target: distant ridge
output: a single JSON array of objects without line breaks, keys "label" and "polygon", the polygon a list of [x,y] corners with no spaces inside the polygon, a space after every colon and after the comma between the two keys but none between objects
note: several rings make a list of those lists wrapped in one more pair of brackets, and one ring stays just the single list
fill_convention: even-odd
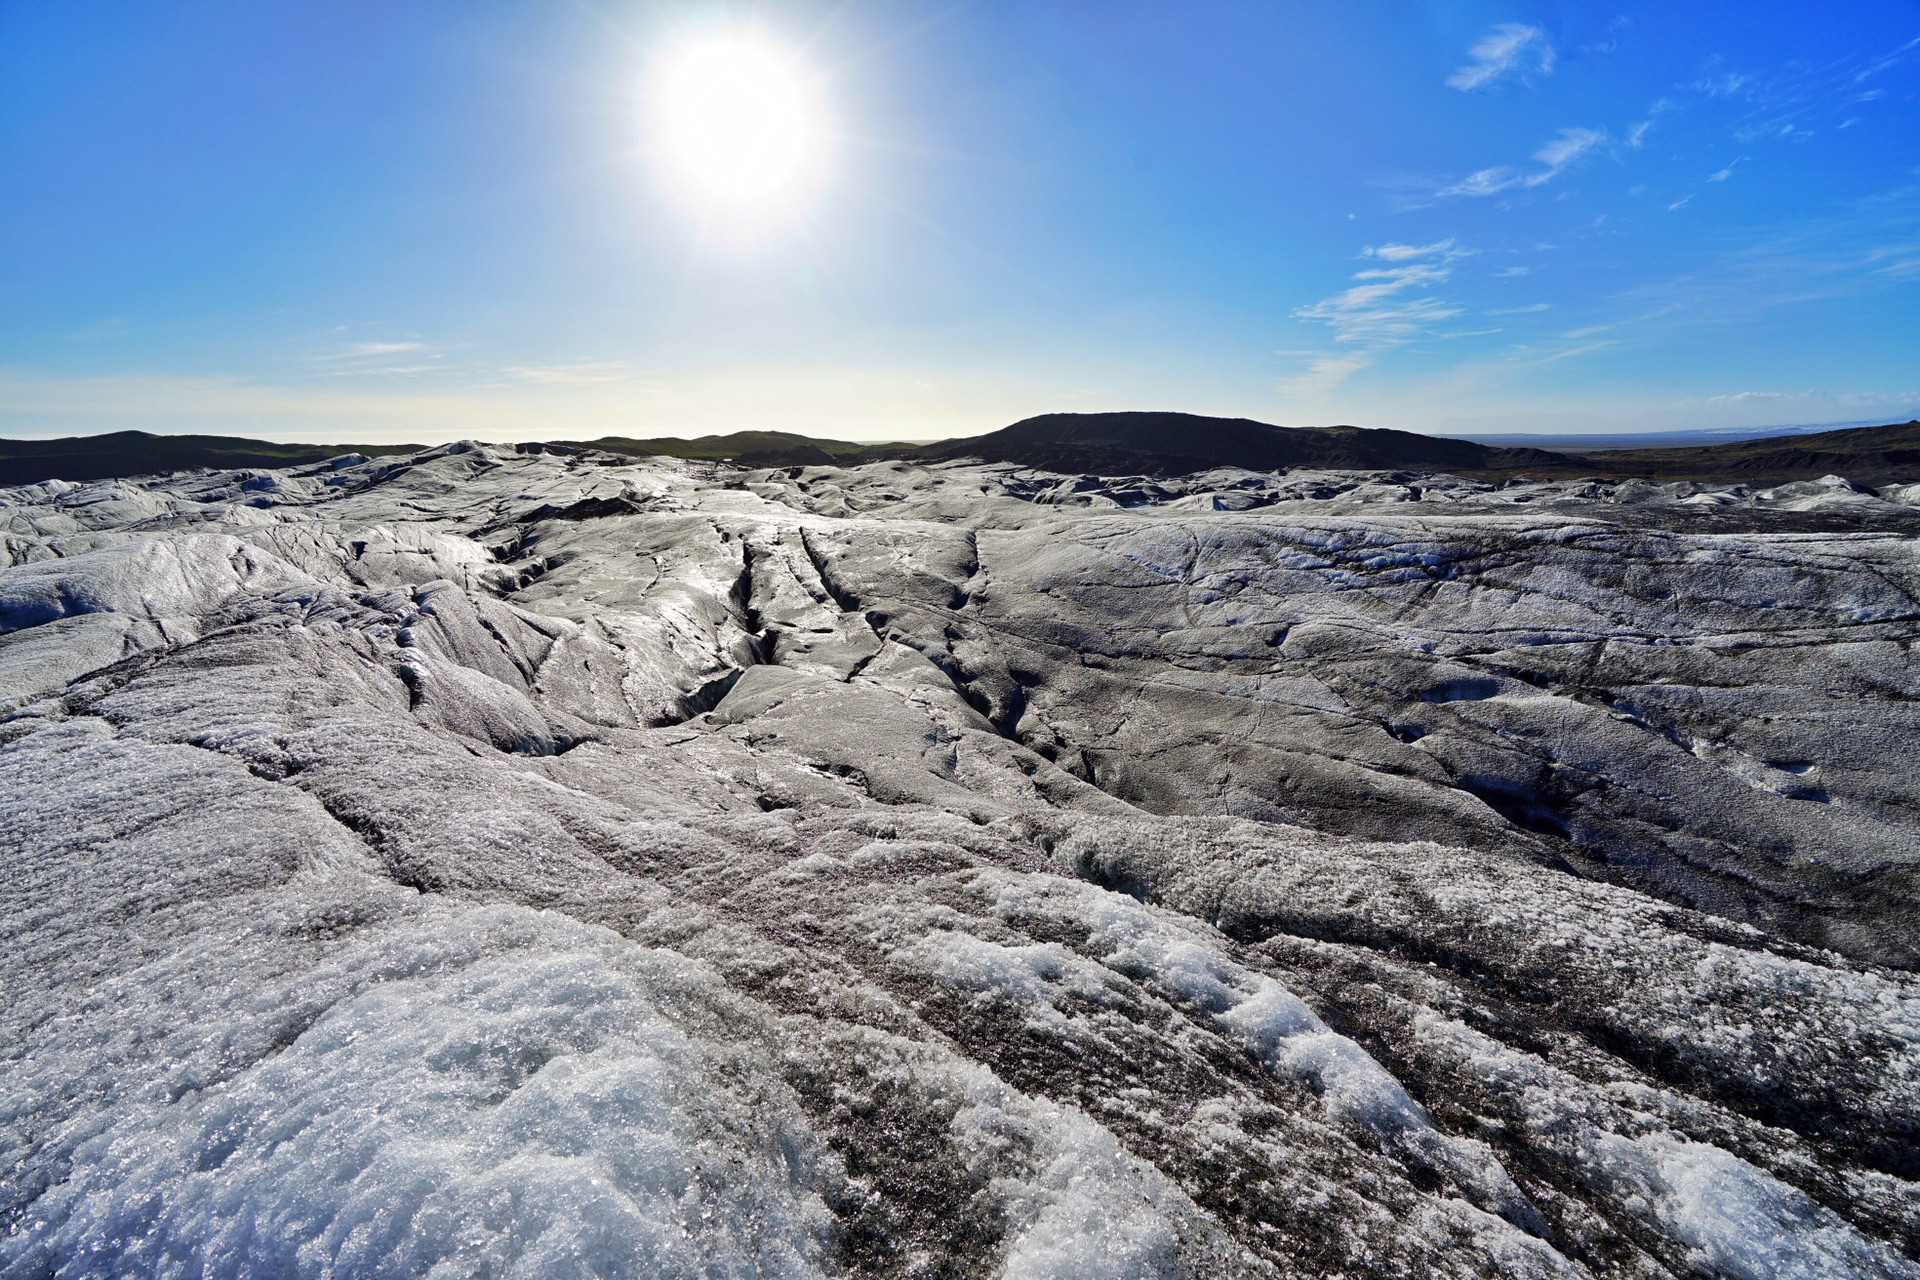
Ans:
[{"label": "distant ridge", "polygon": [[918,445],[857,443],[776,431],[743,431],[722,435],[710,435],[689,439],[671,437],[649,438],[605,437],[583,442],[560,442],[635,456],[662,456],[730,462],[743,466],[846,465],[912,453]]},{"label": "distant ridge", "polygon": [[1920,422],[1777,436],[1702,446],[1610,450],[1586,455],[1527,447],[1506,447],[1392,430],[1351,427],[1287,428],[1241,418],[1216,418],[1171,411],[1038,415],[987,435],[924,446],[913,455],[925,459],[972,457],[1065,472],[1179,474],[1221,465],[1268,471],[1298,467],[1380,470],[1433,470],[1489,478],[1517,475],[1675,480],[1767,485],[1837,474],[1865,484],[1920,481]]},{"label": "distant ridge", "polygon": [[1905,423],[1759,438],[1712,446],[1615,450],[1579,459],[1591,474],[1611,477],[1632,475],[1668,479],[1710,479],[1736,483],[1767,484],[1837,474],[1864,484],[1920,481],[1920,418]]},{"label": "distant ridge", "polygon": [[1323,428],[1282,427],[1243,418],[1221,418],[1177,412],[1052,413],[1026,419],[984,436],[938,443],[918,450],[922,458],[974,457],[1066,472],[1177,474],[1223,465],[1265,471],[1296,467],[1347,469],[1422,469],[1475,472],[1561,465],[1571,460],[1562,455],[1534,448],[1511,449],[1393,430],[1343,426]]},{"label": "distant ridge", "polygon": [[1494,447],[1532,446],[1554,451],[1586,454],[1596,451],[1707,447],[1756,440],[1831,433],[1843,429],[1878,428],[1888,423],[1886,418],[1806,424],[1784,424],[1750,427],[1717,427],[1648,431],[1564,431],[1556,433],[1487,432],[1469,431],[1457,433],[1458,437]]},{"label": "distant ridge", "polygon": [[207,435],[158,435],[131,430],[93,436],[40,440],[0,440],[0,485],[27,485],[54,478],[80,482],[190,469],[278,468],[308,463],[355,452],[371,456],[411,453],[426,447],[418,444],[282,444],[245,438]]},{"label": "distant ridge", "polygon": [[[1266,472],[1293,468],[1436,471],[1486,478],[1515,476],[1629,478],[1768,485],[1838,474],[1865,485],[1920,481],[1920,422],[1775,436],[1711,445],[1609,450],[1578,454],[1348,426],[1301,428],[1175,412],[1041,414],[988,434],[927,444],[849,442],[774,431],[750,431],[688,439],[612,437],[511,446],[521,449],[593,449],[630,456],[669,456],[752,467],[844,466],[884,460],[933,462],[971,458],[1071,473],[1174,475],[1225,465]],[[355,452],[373,456],[412,453],[425,445],[285,444],[223,436],[164,436],[128,430],[104,435],[39,441],[0,440],[0,485],[25,485],[52,478],[86,481],[196,468],[285,467]]]}]

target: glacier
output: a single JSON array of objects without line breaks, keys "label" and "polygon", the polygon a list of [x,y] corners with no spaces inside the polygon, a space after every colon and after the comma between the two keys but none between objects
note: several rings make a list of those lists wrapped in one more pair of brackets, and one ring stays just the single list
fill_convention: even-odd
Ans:
[{"label": "glacier", "polygon": [[0,490],[0,1223],[0,1277],[1739,1277],[1920,1277],[1920,498],[1900,487],[1478,480],[1397,472],[1204,472],[1180,478],[1070,476],[973,461],[766,469],[466,442],[394,458]]}]

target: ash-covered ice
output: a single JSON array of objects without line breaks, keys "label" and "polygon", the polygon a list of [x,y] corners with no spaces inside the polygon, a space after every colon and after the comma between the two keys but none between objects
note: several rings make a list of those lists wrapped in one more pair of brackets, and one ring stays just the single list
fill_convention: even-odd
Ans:
[{"label": "ash-covered ice", "polygon": [[1178,479],[1076,477],[966,462],[759,470],[456,444],[403,459],[0,490],[0,1277],[341,1277],[1920,1277],[1920,666],[1920,516],[1903,488],[1472,481],[1397,473],[1211,471]]}]

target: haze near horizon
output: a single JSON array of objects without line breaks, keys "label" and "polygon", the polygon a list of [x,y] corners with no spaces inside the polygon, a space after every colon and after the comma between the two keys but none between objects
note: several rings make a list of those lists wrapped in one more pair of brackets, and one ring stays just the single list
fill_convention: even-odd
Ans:
[{"label": "haze near horizon", "polygon": [[1343,423],[1450,434],[1627,432],[1890,420],[1920,414],[1920,17],[1910,4],[1786,5],[1706,15],[1647,5],[1160,6],[1154,4],[912,7],[856,2],[781,5],[488,3],[460,7],[18,4],[0,13],[0,354],[0,435],[42,437],[125,429],[367,441],[693,435],[756,429],[876,441],[975,435],[1042,412],[1168,408],[1296,425]]}]

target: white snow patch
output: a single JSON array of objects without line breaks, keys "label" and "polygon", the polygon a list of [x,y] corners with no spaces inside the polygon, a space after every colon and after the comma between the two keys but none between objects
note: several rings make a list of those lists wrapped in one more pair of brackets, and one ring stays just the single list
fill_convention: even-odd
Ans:
[{"label": "white snow patch", "polygon": [[1718,1147],[1681,1138],[1660,1127],[1629,1136],[1605,1127],[1611,1112],[1596,1092],[1572,1076],[1440,1015],[1426,1014],[1416,1024],[1423,1044],[1446,1052],[1486,1083],[1524,1098],[1527,1128],[1570,1156],[1581,1180],[1689,1249],[1690,1261],[1703,1274],[1746,1280],[1920,1280],[1920,1269],[1885,1245],[1861,1235],[1837,1215],[1761,1169]]},{"label": "white snow patch", "polygon": [[[1246,1046],[1272,1074],[1311,1088],[1329,1117],[1369,1130],[1384,1146],[1450,1179],[1478,1206],[1534,1231],[1543,1233],[1546,1224],[1484,1143],[1444,1134],[1395,1078],[1354,1041],[1329,1029],[1305,1002],[1278,981],[1231,961],[1212,944],[1127,896],[1054,876],[983,875],[975,885],[996,896],[996,909],[1004,918],[1063,915],[1088,931],[1088,947],[1103,952],[1105,966],[1187,1004],[1207,1010],[1216,1024]],[[1026,976],[1011,967],[999,972],[1007,990],[1021,991]]]},{"label": "white snow patch", "polygon": [[[0,1276],[80,1276],[797,1277],[819,1274],[833,1221],[814,1188],[821,1169],[802,1116],[764,1066],[739,1048],[691,1038],[678,1019],[720,991],[702,967],[560,917],[507,907],[428,912],[354,945],[338,960],[341,997],[288,1046],[207,1089],[118,1098],[121,1113],[71,1153],[70,1174],[28,1207],[19,1232],[0,1241]],[[199,1034],[232,1042],[246,1020],[274,1015],[266,994]]]},{"label": "white snow patch", "polygon": [[1738,1280],[1864,1280],[1868,1277],[1915,1277],[1920,1271],[1880,1243],[1865,1238],[1802,1193],[1718,1147],[1657,1133],[1628,1138],[1609,1133],[1593,1137],[1590,1148],[1596,1168],[1617,1180],[1616,1192],[1633,1208],[1689,1248],[1689,1261],[1702,1273]]},{"label": "white snow patch", "polygon": [[1072,1020],[1057,1007],[1056,1000],[1062,993],[1103,1005],[1118,976],[1056,943],[1007,946],[960,931],[940,929],[890,952],[891,959],[929,973],[954,986],[1007,998],[1019,1005],[1033,1023],[1055,1031],[1065,1031]]},{"label": "white snow patch", "polygon": [[1025,1150],[1017,1171],[994,1176],[991,1187],[1011,1222],[1001,1275],[1007,1280],[1143,1280],[1184,1274],[1174,1219],[1199,1217],[1194,1205],[1159,1173],[1126,1153],[1113,1134],[1078,1110],[1018,1094],[982,1067],[964,1068],[965,1102],[949,1129],[971,1164],[984,1170],[1004,1163],[1013,1152]]}]

